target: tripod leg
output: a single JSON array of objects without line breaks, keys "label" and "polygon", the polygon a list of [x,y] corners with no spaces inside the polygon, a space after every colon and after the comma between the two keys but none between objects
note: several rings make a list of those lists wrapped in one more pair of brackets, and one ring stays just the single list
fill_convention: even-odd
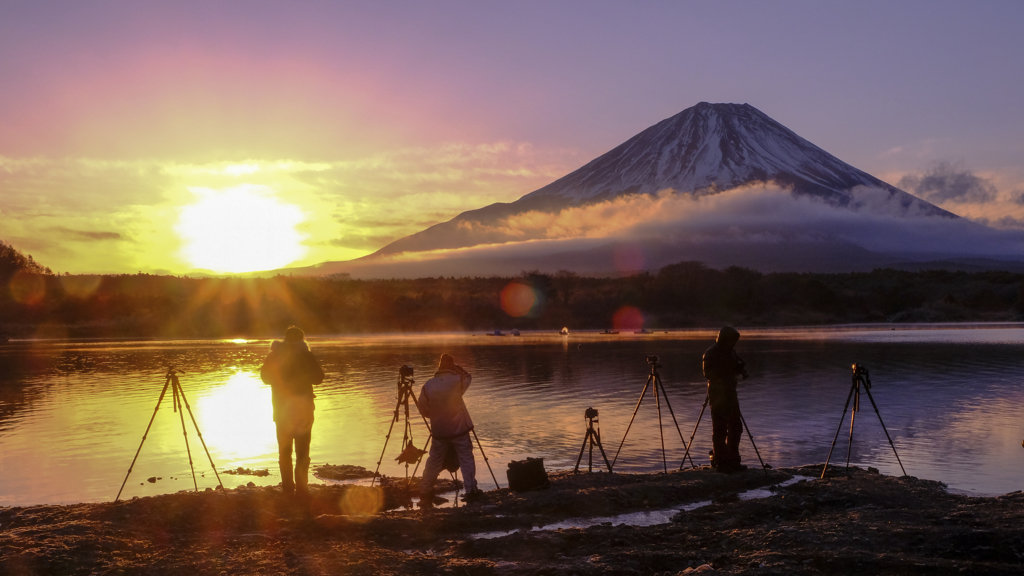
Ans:
[{"label": "tripod leg", "polygon": [[372,479],[370,483],[372,488],[378,476],[378,473],[394,426],[399,419],[400,408],[402,403],[400,397],[395,408],[393,417],[386,436],[385,442]]},{"label": "tripod leg", "polygon": [[[660,387],[660,377],[656,375],[654,377],[654,395],[656,399],[659,427],[659,431],[663,456],[663,465],[664,471],[667,475],[667,457],[665,448],[660,403],[659,389]],[[664,392],[662,389],[662,395]]]},{"label": "tripod leg", "polygon": [[179,383],[178,387],[183,403],[189,414],[205,452],[217,479],[219,485],[223,490],[223,485],[219,477],[219,474],[203,438],[201,431],[198,426],[197,422],[192,412],[189,404]]},{"label": "tripod leg", "polygon": [[893,442],[883,422],[876,404],[870,392],[870,388],[865,388],[868,397],[877,415],[889,442],[905,477],[907,474],[897,453]]},{"label": "tripod leg", "polygon": [[600,435],[599,431],[595,432],[595,436],[597,445],[607,466],[610,474],[612,471],[612,466],[609,462],[606,454],[604,450],[601,442]]},{"label": "tripod leg", "polygon": [[692,446],[695,436],[697,430],[709,401],[709,394],[707,394],[703,403],[701,410],[690,438],[689,444],[686,444],[686,453],[685,451],[684,456],[679,469],[681,472],[688,457],[690,458],[692,468],[696,468],[690,456],[690,449]]},{"label": "tripod leg", "polygon": [[852,411],[851,416],[850,431],[848,445],[848,451],[847,458],[846,467],[848,469],[852,451],[852,443],[855,418],[857,412],[856,408]]},{"label": "tripod leg", "polygon": [[482,446],[476,433],[475,429],[471,429],[471,430],[483,457],[490,473],[494,481],[497,488],[500,489],[500,485],[497,480],[490,466],[489,461],[484,452]]},{"label": "tripod leg", "polygon": [[827,458],[823,468],[821,478],[824,478],[831,455],[832,454],[842,426],[845,419],[845,415],[849,407],[850,402],[856,386],[854,384],[851,388],[844,406],[844,410],[842,415],[835,435]]},{"label": "tripod leg", "polygon": [[179,391],[180,385],[178,382],[176,377],[172,377],[172,389],[174,396],[175,404],[179,406],[179,413],[183,435],[194,485],[195,491],[198,492],[197,480],[196,480],[193,461],[187,436],[187,431],[184,419],[184,409],[180,408],[181,402],[179,398]]},{"label": "tripod leg", "polygon": [[418,413],[420,413],[422,419],[429,433],[431,432],[430,424],[429,423],[425,416],[423,416],[421,411],[419,407],[418,401],[416,397],[414,392],[410,388],[409,394],[417,408]]},{"label": "tripod leg", "polygon": [[589,443],[588,460],[588,473],[592,472],[593,458],[593,453],[594,441],[592,433]]},{"label": "tripod leg", "polygon": [[749,439],[752,445],[766,475],[768,475],[768,469],[760,455],[753,438],[752,434],[751,434],[743,416],[740,412],[740,417]]},{"label": "tripod leg", "polygon": [[[686,451],[684,455],[684,461],[689,454],[688,445],[682,434],[667,395],[664,389],[664,386],[661,386],[661,392],[664,397],[665,401],[678,433]],[[691,465],[693,465],[692,457],[690,457]],[[660,382],[660,376],[659,378],[659,384]]]},{"label": "tripod leg", "polygon": [[[409,481],[411,484],[411,479],[415,477],[416,472],[418,471],[419,467],[423,460],[423,456],[422,453],[419,459],[418,459],[415,467]],[[433,438],[431,433],[428,437],[428,439],[424,447],[424,453],[429,450],[429,446]]]},{"label": "tripod leg", "polygon": [[139,446],[115,500],[117,502],[130,475],[141,451],[143,445],[148,436],[150,429],[171,381],[170,377],[168,377],[162,390],[150,421],[143,436]]},{"label": "tripod leg", "polygon": [[617,458],[624,443],[633,422],[650,384],[653,379],[653,375],[650,375],[647,380],[633,413],[627,429],[612,461],[612,467],[617,462]]},{"label": "tripod leg", "polygon": [[[580,450],[576,464],[574,469],[574,473],[578,473],[580,463],[588,442],[591,438],[591,432],[589,428],[588,429],[586,435]],[[591,452],[592,454],[592,447]]]}]

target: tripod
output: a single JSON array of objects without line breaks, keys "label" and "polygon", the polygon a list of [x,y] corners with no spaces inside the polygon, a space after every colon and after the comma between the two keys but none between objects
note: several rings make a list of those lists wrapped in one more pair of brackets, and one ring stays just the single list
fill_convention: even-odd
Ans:
[{"label": "tripod", "polygon": [[825,477],[827,467],[843,424],[847,410],[850,404],[851,397],[854,401],[851,417],[846,466],[848,469],[851,455],[854,423],[856,414],[860,408],[860,397],[862,388],[869,399],[879,420],[885,434],[904,475],[907,475],[890,436],[882,420],[877,406],[870,392],[871,384],[868,369],[854,362],[852,366],[852,383],[840,421],[827,458],[823,468],[821,478]]},{"label": "tripod", "polygon": [[658,356],[647,356],[646,360],[651,365],[651,372],[647,379],[626,431],[609,468],[611,472],[631,427],[636,415],[649,387],[653,384],[654,392],[658,413],[659,430],[663,459],[664,470],[667,474],[667,458],[665,449],[659,391],[664,398],[680,438],[689,453],[688,445],[682,434],[666,393],[665,393],[658,370],[661,367]]},{"label": "tripod", "polygon": [[608,461],[605,452],[601,443],[599,425],[595,431],[594,424],[597,423],[598,411],[592,408],[588,408],[585,412],[585,418],[587,421],[587,431],[574,469],[574,473],[578,473],[580,463],[584,452],[589,442],[588,472],[592,472],[593,454],[593,449],[595,445],[599,448],[602,456],[611,473],[612,467]]},{"label": "tripod", "polygon": [[170,366],[166,374],[166,380],[150,421],[143,436],[137,451],[115,500],[117,502],[132,471],[158,411],[169,387],[172,391],[173,411],[179,413],[181,422],[184,439],[195,490],[198,492],[198,488],[184,419],[184,410],[188,411],[191,420],[216,476],[220,488],[223,489],[223,485],[197,423],[182,389],[177,374],[178,372],[185,373]]},{"label": "tripod", "polygon": [[[769,466],[765,464],[760,455],[748,426],[741,411],[739,415],[744,428],[753,447],[766,476],[768,473]],[[690,446],[692,446],[693,441],[705,410],[709,403],[710,394],[707,394],[704,401],[699,415],[690,439]],[[679,470],[681,471],[689,454],[689,447],[681,462]],[[691,456],[691,467],[696,469]]]},{"label": "tripod", "polygon": [[[411,398],[419,413],[419,404],[411,385],[416,382],[412,377],[414,373],[412,366],[401,366],[397,385],[398,389],[398,398],[391,423],[385,441],[371,484],[371,488],[378,477],[378,473],[394,426],[398,421],[404,408],[404,415],[403,451],[396,460],[405,464],[407,484],[414,478],[422,461],[422,456],[427,453],[429,445],[433,438],[430,426],[425,417],[420,413],[428,432],[428,438],[423,450],[416,448],[412,438],[412,424],[410,418],[409,402]],[[492,470],[475,431],[471,430],[479,448],[482,456],[495,482],[496,486],[500,487]],[[410,477],[408,468],[411,463],[416,464]]]},{"label": "tripod", "polygon": [[[412,423],[410,419],[409,401],[411,397],[419,412],[418,401],[411,387],[416,381],[412,378],[413,372],[413,367],[407,365],[401,367],[397,385],[398,397],[393,416],[377,466],[370,487],[374,485],[392,432],[395,425],[399,420],[402,409],[404,408],[403,451],[396,460],[405,464],[407,481],[410,477],[408,468],[410,463],[419,463],[426,449],[420,450],[415,447],[412,437]],[[425,417],[420,414],[429,435],[430,427]]]}]

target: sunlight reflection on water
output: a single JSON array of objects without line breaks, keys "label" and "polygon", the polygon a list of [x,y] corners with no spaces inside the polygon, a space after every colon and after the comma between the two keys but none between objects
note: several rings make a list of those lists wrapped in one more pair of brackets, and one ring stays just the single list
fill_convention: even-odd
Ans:
[{"label": "sunlight reflection on water", "polygon": [[[738,348],[753,377],[740,385],[740,404],[763,457],[777,467],[825,461],[850,384],[849,365],[856,361],[869,366],[880,412],[909,474],[945,482],[955,491],[996,495],[1021,488],[1024,426],[1020,364],[1024,332],[1020,325],[972,327],[852,327],[746,330]],[[715,335],[707,330],[618,336],[583,333],[491,337],[457,334],[321,338],[310,341],[328,376],[317,392],[312,451],[313,463],[356,464],[374,470],[394,410],[398,366],[408,363],[416,368],[416,389],[431,375],[441,351],[451,352],[475,377],[466,399],[497,480],[504,486],[507,462],[540,455],[549,470],[573,468],[585,432],[584,409],[599,408],[602,439],[611,459],[619,445],[649,371],[643,356],[658,353],[664,366],[661,376],[684,437],[689,438],[707,389],[700,376],[700,355]],[[171,364],[185,370],[180,380],[218,469],[269,468],[271,477],[220,475],[226,486],[278,484],[276,445],[268,389],[257,376],[270,344],[266,341],[14,342],[0,348],[0,505],[112,500],[139,445]],[[179,417],[165,398],[122,497],[193,489]],[[618,458],[616,472],[662,470],[656,405],[648,394]],[[900,472],[874,412],[867,409],[857,416],[851,463]],[[217,485],[190,421],[187,428],[200,489]],[[683,446],[662,403],[668,468],[678,468]],[[398,426],[380,467],[385,475],[404,476],[405,468],[396,463],[402,431]],[[698,465],[707,461],[711,421],[705,412],[692,452]],[[849,418],[847,414],[832,462],[844,464]],[[494,485],[478,452],[478,479],[486,490]],[[414,411],[413,441],[422,446],[427,433]],[[745,438],[741,449],[748,464],[757,461]]]}]

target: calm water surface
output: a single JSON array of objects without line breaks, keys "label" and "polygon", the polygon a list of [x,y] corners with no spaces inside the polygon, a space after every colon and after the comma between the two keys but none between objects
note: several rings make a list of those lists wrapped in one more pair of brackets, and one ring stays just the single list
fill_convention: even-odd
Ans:
[{"label": "calm water surface", "polygon": [[[850,363],[859,362],[870,368],[875,401],[909,475],[946,482],[951,490],[976,494],[999,494],[1024,488],[1024,388],[1021,384],[1024,329],[1021,325],[969,327],[948,326],[746,330],[737,348],[753,378],[741,382],[739,401],[763,459],[775,467],[824,462],[850,389]],[[700,355],[713,341],[712,331],[646,335],[541,334],[507,337],[459,334],[310,339],[328,377],[317,392],[312,448],[313,463],[354,464],[375,469],[395,407],[398,367],[406,363],[416,367],[416,390],[431,374],[441,352],[451,352],[475,377],[466,399],[493,470],[503,486],[508,461],[540,456],[548,469],[572,469],[585,434],[584,410],[590,405],[599,410],[602,439],[611,459],[618,447],[649,373],[644,355],[660,355],[663,383],[684,436],[689,439],[707,390],[700,374]],[[269,390],[257,375],[270,341],[176,341],[166,342],[13,342],[0,347],[0,505],[114,500],[156,405],[168,365],[184,370],[180,380],[217,468],[270,468],[270,477],[220,475],[226,486],[279,484]],[[165,398],[122,497],[144,496],[193,488],[179,417]],[[656,471],[662,468],[657,408],[650,394],[643,400],[616,465],[616,471]],[[899,466],[866,397],[856,420],[851,462],[899,475]],[[679,468],[683,445],[663,402],[663,421],[669,469]],[[201,490],[217,483],[190,423],[189,440]],[[710,417],[704,414],[692,453],[697,464],[705,464],[710,446]],[[402,432],[398,427],[383,459],[382,473],[403,477],[405,468],[395,463]],[[849,417],[848,412],[832,462],[845,464]],[[494,485],[478,452],[478,479],[486,490]],[[427,436],[421,421],[414,423],[414,438],[421,447]],[[746,464],[758,463],[746,438],[741,448]]]}]

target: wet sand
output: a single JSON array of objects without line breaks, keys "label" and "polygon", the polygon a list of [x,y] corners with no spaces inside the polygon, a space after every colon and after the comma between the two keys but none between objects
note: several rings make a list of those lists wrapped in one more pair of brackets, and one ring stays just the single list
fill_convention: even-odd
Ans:
[{"label": "wet sand", "polygon": [[[283,497],[279,488],[255,487],[139,498],[124,502],[0,509],[0,574],[51,574],[310,574],[547,574],[551,575],[720,573],[729,574],[1017,574],[1024,572],[1024,494],[1018,492],[998,497],[971,497],[947,493],[941,483],[908,477],[887,477],[870,470],[832,468],[826,480],[796,480],[757,499],[740,499],[740,492],[782,483],[795,475],[818,476],[820,465],[770,471],[755,469],[728,476],[704,469],[662,474],[553,473],[549,489],[523,493],[496,489],[474,504],[424,510],[412,505],[409,493],[399,488],[372,489],[359,486],[311,486],[309,500]],[[564,520],[671,508],[708,500],[711,504],[675,514],[668,523],[640,527],[605,523],[583,529],[530,530]],[[483,539],[482,534],[505,531],[512,533]],[[375,515],[356,512],[381,508]]]}]

